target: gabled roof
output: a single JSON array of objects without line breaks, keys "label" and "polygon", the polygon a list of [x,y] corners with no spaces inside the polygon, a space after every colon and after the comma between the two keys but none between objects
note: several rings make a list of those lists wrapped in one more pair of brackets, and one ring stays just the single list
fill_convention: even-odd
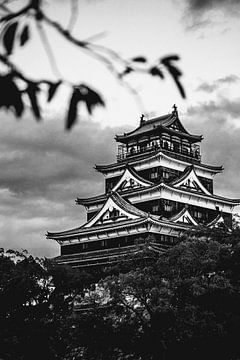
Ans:
[{"label": "gabled roof", "polygon": [[[141,187],[148,187],[153,185],[154,183],[150,181],[144,179],[133,169],[129,166],[127,164],[127,166],[124,172],[119,180],[112,190],[115,191],[119,189],[120,187],[124,185],[124,182],[129,182],[131,179],[137,187],[137,185]],[[123,190],[122,187],[121,190]]]},{"label": "gabled roof", "polygon": [[[200,199],[204,199],[208,201],[208,202],[215,201],[232,206],[240,205],[240,199],[231,199],[216,195],[209,192],[203,186],[197,177],[198,184],[200,184],[206,191],[199,192],[195,191],[190,188],[182,188],[181,186],[177,186],[171,183],[167,184],[163,182],[147,187],[140,188],[136,189],[132,189],[132,190],[121,194],[125,198],[129,198],[129,199],[133,196],[146,193],[159,192],[159,199],[164,197],[160,193],[161,190],[164,189],[169,191],[169,193],[177,193],[184,194],[190,196],[194,195]],[[103,203],[107,196],[103,194],[97,197],[85,199],[77,202],[85,206],[90,205],[96,203]],[[183,178],[187,178],[188,174],[189,176],[191,172],[189,168],[183,176]],[[182,182],[185,179],[180,178]],[[145,198],[146,202],[148,200]],[[177,179],[176,182],[180,179]]]},{"label": "gabled roof", "polygon": [[[149,215],[145,212],[139,209],[132,205],[127,201],[122,198],[119,194],[115,192],[111,192],[107,198],[105,203],[97,214],[91,218],[88,222],[79,227],[65,231],[55,232],[48,232],[46,236],[50,238],[53,236],[64,236],[76,234],[83,231],[95,226],[100,218],[108,211],[112,211],[115,209],[121,212],[124,216],[123,222],[131,220],[135,221],[138,220],[142,220],[147,219]],[[105,228],[104,227],[101,223],[101,227]],[[106,224],[107,226],[110,224]]]},{"label": "gabled roof", "polygon": [[89,228],[90,227],[84,227],[84,225],[80,227],[75,228],[68,230],[56,232],[47,232],[46,236],[48,237],[46,238],[52,239],[59,240],[72,237],[77,237],[78,235],[82,235],[90,233],[94,233],[95,234],[99,232],[100,233],[108,230],[109,229],[119,229],[138,225],[139,224],[143,224],[148,220],[144,218],[138,218],[136,219],[128,219],[124,221],[113,223],[109,223],[101,225],[95,225]]},{"label": "gabled roof", "polygon": [[216,200],[220,202],[226,203],[234,206],[239,205],[240,205],[240,199],[231,199],[216,195],[212,194],[208,195],[204,193],[197,193],[194,191],[187,189],[178,188],[169,184],[167,184],[162,182],[158,184],[146,189],[145,188],[137,191],[142,194],[147,191],[149,192],[158,190],[162,189],[166,189],[171,191],[172,192],[177,192],[188,195],[194,195],[200,198],[202,198],[210,200]]},{"label": "gabled roof", "polygon": [[194,219],[186,208],[183,208],[179,213],[171,217],[169,220],[175,222],[186,223],[190,225],[190,224],[195,226],[199,225],[198,224],[195,219]]},{"label": "gabled roof", "polygon": [[[116,135],[115,138],[117,142],[124,142],[129,139],[134,137],[138,137],[144,134],[148,134],[153,131],[157,128],[161,128],[165,130],[169,130],[172,132],[181,136],[185,135],[186,137],[190,138],[196,142],[197,141],[201,141],[202,139],[202,135],[195,135],[191,134],[187,131],[179,120],[177,111],[175,111],[171,114],[169,114],[147,120],[142,120],[137,128],[132,131],[125,133],[122,135]],[[171,126],[175,123],[177,126],[177,130],[172,129]]]},{"label": "gabled roof", "polygon": [[[124,229],[131,227],[135,227],[140,225],[145,226],[146,232],[149,226],[166,227],[176,229],[184,230],[188,228],[189,224],[185,223],[178,223],[164,219],[159,218],[159,216],[153,215],[140,210],[125,200],[116,192],[112,192],[109,196],[107,200],[99,212],[92,218],[86,223],[80,227],[74,228],[69,230],[57,232],[47,232],[47,238],[52,239],[59,241],[65,241],[65,239],[75,238],[89,234],[95,234],[93,235],[111,230],[111,231],[115,230]],[[116,218],[116,221],[105,222],[101,223],[100,219],[111,207],[117,209],[124,215],[124,219],[119,221]]]},{"label": "gabled roof", "polygon": [[[139,185],[138,189],[146,187],[149,187],[154,185],[154,183],[141,177],[134,169],[127,165],[126,164],[125,170],[117,183],[112,190],[113,191],[119,191],[122,184],[126,181],[131,179],[135,182],[139,184]],[[100,195],[92,197],[86,198],[77,198],[75,202],[79,205],[83,205],[84,206],[94,202],[103,202],[106,198],[107,194],[100,194]],[[128,191],[126,187],[125,192],[126,190]]]},{"label": "gabled roof", "polygon": [[207,195],[212,195],[204,186],[199,179],[196,174],[194,167],[194,165],[190,165],[192,166],[187,167],[183,173],[180,177],[171,181],[170,185],[171,185],[178,188],[181,187],[185,187],[186,189],[190,188],[188,189],[195,191],[199,191]]},{"label": "gabled roof", "polygon": [[[189,165],[189,162],[183,160],[177,159],[174,155],[173,153],[172,157],[170,154],[166,155],[161,149],[157,152],[148,154],[144,154],[140,157],[138,159],[128,158],[124,161],[110,164],[102,165],[95,165],[95,169],[100,172],[103,173],[108,173],[109,171],[116,170],[121,170],[125,169],[127,163],[131,166],[132,166],[152,160],[160,159],[161,157],[167,160],[171,160],[175,161],[179,163],[182,163],[187,166]],[[199,163],[194,165],[196,168],[205,169],[215,173],[218,173],[223,171],[223,166],[216,166]]]},{"label": "gabled roof", "polygon": [[218,214],[212,221],[207,224],[208,227],[212,228],[220,224],[225,224],[224,219],[222,215],[222,213],[218,213]]},{"label": "gabled roof", "polygon": [[125,200],[117,193],[113,191],[112,191],[108,198],[106,202],[99,212],[88,221],[83,227],[87,228],[95,225],[99,219],[101,219],[106,212],[112,212],[114,209],[118,211],[124,216],[128,219],[147,218],[148,214],[145,212],[135,207],[131,204]]}]

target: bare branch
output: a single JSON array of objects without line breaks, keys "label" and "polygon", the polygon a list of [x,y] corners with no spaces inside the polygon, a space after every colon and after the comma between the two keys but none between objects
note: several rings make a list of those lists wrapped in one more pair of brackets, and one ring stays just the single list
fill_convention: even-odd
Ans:
[{"label": "bare branch", "polygon": [[42,19],[47,23],[54,28],[64,37],[72,43],[80,47],[85,48],[88,44],[87,42],[79,40],[72,36],[69,30],[65,29],[57,22],[49,18],[46,14],[42,12]]},{"label": "bare branch", "polygon": [[69,23],[67,27],[69,32],[71,32],[73,29],[76,23],[78,16],[78,0],[71,0],[71,16],[69,20]]},{"label": "bare branch", "polygon": [[58,78],[62,78],[62,76],[57,65],[57,63],[49,41],[41,22],[37,21],[37,26],[41,40],[46,52],[47,56],[49,60],[50,65],[52,69],[52,71],[56,76]]},{"label": "bare branch", "polygon": [[11,13],[1,17],[0,19],[0,23],[2,23],[16,18],[22,15],[27,13],[31,8],[31,3],[30,3],[18,11],[16,12],[11,12]]}]

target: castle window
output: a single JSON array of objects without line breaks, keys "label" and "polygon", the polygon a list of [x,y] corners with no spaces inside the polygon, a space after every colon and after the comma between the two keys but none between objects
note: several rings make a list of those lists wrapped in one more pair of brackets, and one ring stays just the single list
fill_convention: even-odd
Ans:
[{"label": "castle window", "polygon": [[162,175],[164,179],[169,179],[169,177],[170,175],[168,171],[164,170],[163,169],[163,174]]},{"label": "castle window", "polygon": [[156,171],[152,173],[151,172],[150,177],[152,179],[157,179],[158,177],[158,172]]},{"label": "castle window", "polygon": [[201,219],[203,216],[202,212],[195,210],[194,213],[194,217],[198,219]]},{"label": "castle window", "polygon": [[171,202],[169,200],[165,200],[164,206],[164,210],[168,212],[172,211],[173,206]]},{"label": "castle window", "polygon": [[119,211],[117,209],[113,208],[112,211],[109,212],[109,218],[113,219],[114,218],[118,217],[119,215]]},{"label": "castle window", "polygon": [[83,243],[82,245],[82,249],[85,250],[88,248],[88,243]]},{"label": "castle window", "polygon": [[154,212],[158,212],[159,208],[159,206],[160,205],[156,204],[152,206],[152,210],[153,214]]}]

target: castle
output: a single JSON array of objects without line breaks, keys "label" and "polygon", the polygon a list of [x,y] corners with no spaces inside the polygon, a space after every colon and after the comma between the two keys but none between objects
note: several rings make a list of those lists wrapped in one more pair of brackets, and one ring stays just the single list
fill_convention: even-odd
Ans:
[{"label": "castle", "polygon": [[107,165],[96,165],[95,169],[105,176],[105,193],[93,197],[76,199],[76,203],[85,207],[87,214],[87,222],[81,226],[73,229],[59,232],[47,232],[47,238],[57,241],[61,248],[61,255],[57,258],[58,264],[66,264],[76,267],[89,267],[109,264],[127,254],[136,253],[142,249],[143,245],[153,251],[162,252],[176,243],[177,238],[190,228],[195,228],[200,225],[212,227],[222,224],[230,228],[232,219],[232,212],[235,206],[240,204],[240,199],[229,199],[213,194],[213,179],[215,175],[223,171],[222,166],[211,166],[201,162],[200,144],[202,136],[191,134],[185,129],[180,120],[176,106],[174,104],[172,113],[147,120],[142,115],[139,126],[133,131],[120,135],[116,135],[115,139],[119,144],[118,148],[117,161]]}]

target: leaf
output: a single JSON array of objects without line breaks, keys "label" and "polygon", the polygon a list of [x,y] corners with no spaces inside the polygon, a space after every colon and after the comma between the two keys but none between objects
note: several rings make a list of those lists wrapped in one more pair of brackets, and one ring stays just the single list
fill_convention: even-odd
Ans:
[{"label": "leaf", "polygon": [[99,94],[85,85],[82,84],[78,87],[73,89],[73,91],[69,106],[68,115],[67,113],[66,130],[70,130],[75,123],[77,118],[77,107],[78,103],[82,102],[85,103],[89,114],[92,114],[93,109],[97,106],[105,106],[105,104],[103,100]]},{"label": "leaf", "polygon": [[53,98],[56,92],[56,91],[61,83],[61,81],[59,81],[55,83],[49,82],[48,96],[47,101],[50,102]]},{"label": "leaf", "polygon": [[9,25],[4,33],[3,38],[3,44],[6,50],[8,55],[10,55],[12,52],[15,38],[16,32],[18,25],[18,21],[14,22],[10,25]]},{"label": "leaf", "polygon": [[78,103],[81,99],[81,95],[78,88],[74,88],[73,91],[70,101],[69,108],[67,116],[66,127],[67,130],[70,130],[75,123],[76,122],[77,112],[77,107]]},{"label": "leaf", "polygon": [[31,108],[34,114],[36,119],[39,120],[41,119],[41,115],[39,106],[38,101],[37,94],[39,91],[40,90],[36,83],[28,83],[28,86],[26,90],[25,91],[27,94],[29,98],[31,104]]},{"label": "leaf", "polygon": [[128,66],[129,67],[126,67],[124,71],[119,75],[120,77],[121,78],[126,75],[134,71],[133,68],[132,68]]},{"label": "leaf", "polygon": [[176,61],[180,60],[180,57],[177,55],[170,55],[168,56],[167,56],[163,58],[160,59],[160,61],[161,63],[166,62]]},{"label": "leaf", "polygon": [[164,76],[161,70],[157,67],[152,67],[151,69],[150,67],[149,73],[153,76],[158,76],[162,79],[164,79]]},{"label": "leaf", "polygon": [[180,93],[183,98],[186,98],[185,90],[179,80],[180,79],[178,78],[182,76],[182,72],[174,65],[170,62],[175,61],[181,59],[176,55],[171,55],[173,56],[169,56],[162,59],[161,62],[166,68],[170,74],[173,78],[177,86]]},{"label": "leaf", "polygon": [[20,38],[20,46],[24,46],[25,44],[29,39],[29,26],[27,25],[25,25],[21,33]]},{"label": "leaf", "polygon": [[138,57],[132,58],[132,61],[137,62],[146,63],[147,61],[148,60],[144,57],[140,56]]},{"label": "leaf", "polygon": [[99,94],[88,87],[84,85],[83,84],[80,88],[80,92],[82,93],[82,97],[83,101],[85,101],[89,114],[92,114],[92,110],[97,106],[105,106],[105,103]]},{"label": "leaf", "polygon": [[24,105],[22,100],[22,96],[21,92],[18,88],[13,79],[13,78],[12,74],[8,74],[4,76],[0,76],[0,91],[1,95],[0,100],[0,108],[4,107],[7,109],[11,109],[13,108],[17,117],[21,116],[24,110]]}]

